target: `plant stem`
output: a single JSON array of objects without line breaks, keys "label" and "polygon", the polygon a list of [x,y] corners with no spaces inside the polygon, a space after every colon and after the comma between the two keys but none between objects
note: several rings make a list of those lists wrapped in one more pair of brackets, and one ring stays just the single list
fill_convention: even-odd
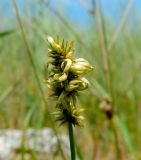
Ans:
[{"label": "plant stem", "polygon": [[68,128],[69,134],[70,148],[71,156],[71,160],[75,160],[76,159],[75,156],[76,158],[75,153],[75,144],[74,139],[73,128],[72,123],[68,122]]},{"label": "plant stem", "polygon": [[[15,0],[11,0],[15,13],[17,20],[18,23],[21,31],[21,35],[22,35],[25,46],[27,51],[28,57],[30,61],[31,65],[33,69],[34,74],[39,88],[41,95],[42,98],[44,102],[46,107],[48,107],[48,105],[46,99],[44,95],[44,89],[43,91],[42,87],[38,73],[36,65],[34,59],[32,55],[32,52],[28,43],[25,31],[21,20],[21,16],[20,16],[18,8]],[[52,126],[52,128],[56,136],[58,141],[58,145],[61,155],[63,159],[64,160],[66,160],[64,153],[61,147],[61,143],[58,136],[58,132],[56,128],[55,129],[55,125],[50,113],[49,109],[48,112],[49,114],[48,115],[50,119]],[[45,110],[45,108],[42,109]]]},{"label": "plant stem", "polygon": [[115,141],[116,153],[116,159],[118,160],[122,160],[120,149],[119,143],[118,136],[117,132],[116,127],[115,117],[113,117],[113,120],[112,118],[111,123],[113,131]]}]

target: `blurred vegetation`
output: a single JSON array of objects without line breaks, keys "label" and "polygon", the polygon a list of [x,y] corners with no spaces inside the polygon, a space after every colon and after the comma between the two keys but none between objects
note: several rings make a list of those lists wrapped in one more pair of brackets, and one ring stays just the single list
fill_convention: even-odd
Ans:
[{"label": "blurred vegetation", "polygon": [[[50,116],[54,109],[54,105],[53,100],[49,98],[49,91],[43,82],[46,76],[47,46],[45,39],[46,35],[50,35],[54,37],[58,35],[64,39],[70,40],[71,39],[75,40],[76,55],[88,59],[95,68],[92,74],[88,74],[87,76],[91,83],[89,90],[81,93],[79,97],[79,105],[86,108],[86,114],[85,112],[86,122],[84,128],[76,128],[75,131],[80,159],[100,159],[98,160],[131,159],[140,160],[141,156],[140,147],[141,149],[141,125],[141,93],[140,88],[141,76],[140,72],[141,66],[141,58],[140,54],[141,46],[141,36],[139,31],[141,18],[137,12],[132,0],[130,0],[123,6],[121,1],[119,1],[119,8],[121,15],[119,20],[108,18],[105,11],[102,6],[101,1],[96,0],[89,6],[86,1],[82,0],[80,4],[83,9],[87,12],[90,18],[90,23],[84,24],[80,24],[70,20],[64,10],[65,6],[62,1],[56,1],[55,6],[51,1],[39,0],[31,0],[27,1],[23,1],[21,6],[19,2],[17,14],[14,14],[15,8],[13,1],[8,1],[9,8],[7,12],[4,6],[0,11],[1,18],[0,31],[0,120],[0,129],[13,128],[24,128],[24,126],[33,128],[54,127],[53,116],[51,121]],[[65,128],[57,128],[59,133],[65,132]],[[22,27],[19,24],[18,15],[22,24]],[[106,115],[110,112],[112,118]],[[24,34],[21,31],[23,26]],[[0,1],[0,6],[2,6],[2,1]],[[110,1],[106,2],[110,5]]]}]

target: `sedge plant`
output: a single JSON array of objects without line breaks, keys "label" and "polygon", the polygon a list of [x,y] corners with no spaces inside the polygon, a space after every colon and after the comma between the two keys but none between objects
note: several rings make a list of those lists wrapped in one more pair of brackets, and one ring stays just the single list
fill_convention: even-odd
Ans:
[{"label": "sedge plant", "polygon": [[47,63],[48,65],[49,75],[45,82],[52,92],[51,96],[52,96],[57,99],[56,100],[56,112],[54,113],[56,117],[56,120],[59,121],[60,125],[66,123],[68,124],[68,128],[70,144],[71,160],[75,160],[76,159],[75,148],[74,135],[73,130],[73,126],[79,126],[83,125],[84,117],[81,115],[84,110],[83,108],[78,108],[77,104],[77,100],[78,92],[87,89],[89,85],[89,81],[85,78],[82,76],[84,75],[93,69],[93,68],[89,63],[88,61],[83,58],[76,58],[74,54],[74,42],[72,41],[65,43],[64,40],[62,42],[58,37],[55,41],[52,37],[48,36],[47,40],[50,46],[48,50],[48,56],[52,58]]}]

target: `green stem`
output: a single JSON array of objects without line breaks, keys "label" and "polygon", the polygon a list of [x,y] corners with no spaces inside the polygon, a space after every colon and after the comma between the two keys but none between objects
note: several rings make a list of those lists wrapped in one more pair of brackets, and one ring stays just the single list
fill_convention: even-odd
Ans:
[{"label": "green stem", "polygon": [[[32,52],[28,43],[25,31],[24,30],[24,29],[21,19],[17,5],[15,0],[11,0],[12,3],[15,11],[15,13],[17,20],[18,23],[21,31],[21,35],[22,35],[25,46],[27,50],[27,52],[31,65],[33,69],[34,74],[39,88],[41,95],[46,107],[48,107],[48,105],[46,99],[44,95],[44,91],[43,91],[39,76],[38,75],[37,69],[36,66],[34,59],[32,55]],[[64,153],[61,147],[61,143],[59,138],[58,135],[57,128],[56,130],[55,125],[50,113],[49,109],[48,112],[49,114],[48,115],[52,124],[52,127],[57,138],[58,142],[58,146],[61,153],[61,155],[63,159],[64,160],[66,160]]]},{"label": "green stem", "polygon": [[72,123],[68,122],[68,128],[69,134],[70,148],[71,156],[71,160],[75,160],[76,159],[75,152],[75,144],[74,139],[73,128]]},{"label": "green stem", "polygon": [[113,130],[114,137],[115,141],[116,153],[116,159],[118,160],[122,160],[122,156],[121,155],[119,143],[118,136],[116,128],[115,120],[113,118],[111,122],[111,123]]}]

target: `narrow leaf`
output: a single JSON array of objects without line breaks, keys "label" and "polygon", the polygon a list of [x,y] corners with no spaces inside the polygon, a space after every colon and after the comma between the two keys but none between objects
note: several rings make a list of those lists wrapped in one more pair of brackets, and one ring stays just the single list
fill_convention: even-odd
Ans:
[{"label": "narrow leaf", "polygon": [[12,30],[8,30],[0,32],[0,38],[2,38],[11,34],[15,32],[17,30],[13,29],[10,29]]}]

